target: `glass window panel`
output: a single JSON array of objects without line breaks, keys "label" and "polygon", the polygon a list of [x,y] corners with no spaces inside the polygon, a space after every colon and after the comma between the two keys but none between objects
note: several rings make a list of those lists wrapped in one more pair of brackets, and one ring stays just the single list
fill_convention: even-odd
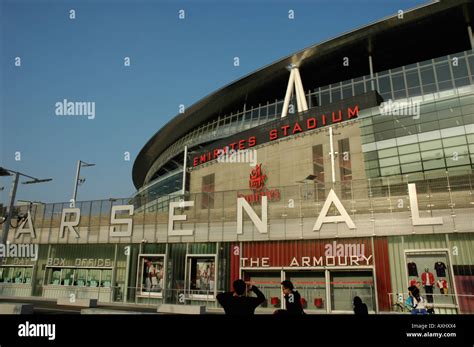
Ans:
[{"label": "glass window panel", "polygon": [[285,274],[285,278],[291,281],[298,290],[301,296],[301,300],[304,302],[303,307],[305,309],[314,310],[318,310],[324,313],[327,309],[325,304],[326,300],[326,286],[325,273],[322,271],[296,271],[294,272],[288,272]]},{"label": "glass window panel", "polygon": [[420,82],[418,72],[418,70],[411,70],[413,71],[406,72],[407,87],[409,88],[418,87],[420,86]]},{"label": "glass window panel", "polygon": [[379,93],[383,94],[381,93],[391,94],[391,88],[389,76],[384,76],[386,77],[379,77],[378,79]]},{"label": "glass window panel", "polygon": [[449,157],[446,157],[446,162],[448,167],[464,165],[470,164],[470,159],[468,155],[460,156],[462,155],[453,155]]},{"label": "glass window panel", "polygon": [[343,99],[348,98],[353,96],[352,91],[352,86],[350,85],[343,87],[342,91],[343,93],[342,99],[343,97]]},{"label": "glass window panel", "polygon": [[369,311],[375,311],[375,286],[372,274],[369,270],[365,272],[359,271],[357,272],[331,272],[330,285],[331,283],[331,309],[334,311],[353,311],[353,300],[354,296],[359,296],[366,305]]},{"label": "glass window panel", "polygon": [[403,90],[394,91],[394,99],[402,99],[407,97],[407,93],[405,89],[401,89]]},{"label": "glass window panel", "polygon": [[439,149],[443,147],[442,146],[441,140],[432,140],[434,141],[429,141],[420,143],[420,147],[421,151],[431,150],[435,149]]},{"label": "glass window panel", "polygon": [[422,159],[424,160],[428,160],[444,158],[443,150],[441,149],[438,149],[434,150],[422,152],[421,153]]},{"label": "glass window panel", "polygon": [[409,163],[421,160],[420,153],[414,153],[412,154],[404,155],[400,156],[400,163],[405,164],[405,163]]},{"label": "glass window panel", "polygon": [[421,171],[422,170],[422,166],[420,162],[416,163],[406,164],[401,165],[401,170],[403,174],[405,173]]},{"label": "glass window panel", "polygon": [[465,86],[470,84],[469,78],[467,77],[463,77],[465,78],[455,78],[454,83],[455,83],[455,87],[460,87]]},{"label": "glass window panel", "polygon": [[391,76],[392,78],[392,82],[393,90],[396,91],[403,90],[406,88],[404,79],[403,74],[397,74]]},{"label": "glass window panel", "polygon": [[378,169],[374,169],[366,170],[366,174],[368,178],[371,178],[380,177],[380,169],[376,168]]},{"label": "glass window panel", "polygon": [[387,158],[381,159],[379,160],[380,166],[383,167],[393,166],[394,165],[399,164],[399,160],[398,156],[396,157]]},{"label": "glass window panel", "polygon": [[449,81],[439,82],[438,85],[438,87],[440,91],[452,89],[453,88],[453,84],[451,80]]},{"label": "glass window panel", "polygon": [[374,160],[378,159],[378,155],[377,151],[371,151],[373,152],[368,152],[364,153],[365,159],[366,160]]},{"label": "glass window panel", "polygon": [[[455,107],[453,108],[437,111],[438,117],[438,119],[442,120],[443,119],[452,118],[457,116],[461,116],[461,108],[459,107]],[[457,125],[462,125],[462,122],[459,124]]]},{"label": "glass window panel", "polygon": [[433,84],[435,83],[435,79],[434,75],[433,68],[432,66],[425,66],[427,67],[420,68],[420,72],[423,86],[424,85],[428,85]]},{"label": "glass window panel", "polygon": [[466,137],[464,136],[455,136],[457,137],[446,138],[441,141],[443,141],[443,145],[445,148],[459,145],[463,145],[467,143]]},{"label": "glass window panel", "polygon": [[395,148],[391,148],[380,150],[379,149],[378,154],[379,158],[385,158],[395,156],[399,155],[398,154],[398,152],[396,146]]},{"label": "glass window panel", "polygon": [[336,89],[331,89],[332,101],[333,102],[340,101],[341,99],[341,90],[338,86]]},{"label": "glass window panel", "polygon": [[409,144],[411,145],[400,146],[398,149],[398,150],[401,155],[403,154],[407,154],[420,151],[419,150],[419,145],[417,144]]},{"label": "glass window panel", "polygon": [[329,92],[326,90],[321,93],[321,105],[328,105],[330,103]]},{"label": "glass window panel", "polygon": [[433,121],[435,122],[422,123],[418,125],[418,131],[419,133],[423,132],[427,132],[440,129],[440,126],[438,121]]},{"label": "glass window panel", "polygon": [[468,76],[467,66],[466,61],[464,57],[459,57],[458,60],[458,64],[456,65],[451,64],[452,68],[453,76],[455,79],[458,78],[460,78]]},{"label": "glass window panel", "polygon": [[399,137],[411,135],[415,134],[418,132],[418,128],[415,126],[405,126],[401,127],[397,127],[396,130],[396,136]]},{"label": "glass window panel", "polygon": [[374,169],[379,167],[379,163],[378,160],[370,160],[372,161],[367,161],[365,164],[366,168],[369,169]]},{"label": "glass window panel", "polygon": [[428,94],[433,93],[437,91],[436,85],[434,84],[425,84],[427,85],[423,85],[423,94]]},{"label": "glass window panel", "polygon": [[398,166],[386,167],[381,167],[380,170],[381,176],[397,175],[400,174],[400,166],[396,165]]},{"label": "glass window panel", "polygon": [[270,104],[268,108],[269,116],[271,116],[275,115],[276,111],[275,108],[275,104]]},{"label": "glass window panel", "polygon": [[375,133],[375,137],[376,141],[380,141],[390,139],[392,139],[396,137],[395,130],[393,129],[390,130],[382,132],[377,132]]},{"label": "glass window panel", "polygon": [[419,87],[415,87],[413,88],[408,88],[408,96],[411,97],[418,96],[422,94],[421,92],[421,88]]},{"label": "glass window panel", "polygon": [[444,153],[446,158],[450,157],[454,157],[459,156],[466,155],[470,152],[468,152],[468,147],[466,146],[456,146],[454,147],[446,148],[444,149]]},{"label": "glass window panel", "polygon": [[436,169],[445,168],[446,166],[444,159],[439,159],[435,160],[425,161],[424,160],[423,165],[424,170],[431,170]]},{"label": "glass window panel", "polygon": [[364,89],[364,84],[362,83],[356,83],[354,86],[354,91],[355,95],[362,94],[365,92]]},{"label": "glass window panel", "polygon": [[451,79],[451,75],[449,69],[448,63],[441,63],[443,64],[439,64],[435,65],[438,83],[448,81],[452,80]]}]

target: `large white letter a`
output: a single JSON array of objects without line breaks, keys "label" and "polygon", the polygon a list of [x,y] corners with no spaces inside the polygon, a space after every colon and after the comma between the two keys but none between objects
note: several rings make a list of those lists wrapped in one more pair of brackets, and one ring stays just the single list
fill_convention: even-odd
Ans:
[{"label": "large white letter a", "polygon": [[[319,231],[323,223],[330,223],[345,222],[349,229],[357,229],[354,223],[335,193],[333,189],[331,189],[325,202],[315,224],[312,231]],[[339,216],[326,216],[332,203],[334,203],[335,207],[336,207],[340,214]]]}]

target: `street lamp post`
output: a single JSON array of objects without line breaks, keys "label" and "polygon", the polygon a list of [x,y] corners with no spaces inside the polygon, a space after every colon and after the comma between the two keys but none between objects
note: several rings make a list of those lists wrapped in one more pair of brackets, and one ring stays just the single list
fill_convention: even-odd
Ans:
[{"label": "street lamp post", "polygon": [[74,184],[73,196],[71,202],[73,207],[75,207],[75,205],[77,194],[77,190],[80,178],[80,171],[81,167],[88,167],[95,166],[95,164],[89,164],[80,160],[77,163],[77,167],[75,179]]},{"label": "street lamp post", "polygon": [[9,176],[14,175],[14,179],[13,179],[11,188],[9,196],[9,204],[6,216],[6,218],[3,223],[2,233],[0,242],[5,245],[8,238],[8,234],[11,221],[13,214],[14,204],[15,198],[20,176],[31,178],[32,180],[21,183],[24,184],[30,184],[46,182],[53,180],[51,179],[40,179],[15,171],[7,169],[0,167],[0,176]]}]

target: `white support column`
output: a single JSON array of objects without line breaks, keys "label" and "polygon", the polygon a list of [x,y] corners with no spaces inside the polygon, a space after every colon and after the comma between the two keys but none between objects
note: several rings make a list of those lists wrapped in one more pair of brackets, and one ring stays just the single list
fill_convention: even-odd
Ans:
[{"label": "white support column", "polygon": [[306,101],[306,97],[304,93],[303,83],[301,80],[301,76],[297,66],[293,65],[289,66],[290,72],[290,77],[288,81],[288,87],[286,88],[285,101],[283,104],[283,109],[281,113],[282,118],[288,116],[288,107],[290,103],[291,96],[293,92],[293,88],[295,89],[296,99],[296,103],[298,108],[298,112],[303,112],[308,110],[308,102]]},{"label": "white support column", "polygon": [[331,125],[329,128],[330,150],[331,168],[332,178],[332,182],[334,185],[335,181],[335,157],[333,141],[333,130]]},{"label": "white support column", "polygon": [[287,116],[290,99],[293,92],[294,84],[294,78],[295,74],[294,69],[291,69],[290,75],[289,79],[286,93],[283,106],[282,113],[281,117],[283,118]]},{"label": "white support column", "polygon": [[469,24],[467,27],[470,41],[471,47],[471,49],[474,49],[474,39],[471,26]]},{"label": "white support column", "polygon": [[184,150],[183,170],[182,183],[182,194],[185,195],[186,191],[186,179],[187,161],[187,145],[185,145]]},{"label": "white support column", "polygon": [[373,66],[372,57],[373,56],[369,55],[369,66],[371,81],[371,89],[372,91],[375,90],[375,83],[374,79]]},{"label": "white support column", "polygon": [[301,112],[302,108],[301,99],[300,91],[296,82],[297,72],[297,70],[296,69],[292,71],[295,71],[295,92],[297,107],[297,111],[298,113]]},{"label": "white support column", "polygon": [[295,68],[295,83],[299,96],[301,106],[301,110],[297,110],[300,112],[307,111],[308,107],[305,95],[301,77],[300,73],[298,68]]}]

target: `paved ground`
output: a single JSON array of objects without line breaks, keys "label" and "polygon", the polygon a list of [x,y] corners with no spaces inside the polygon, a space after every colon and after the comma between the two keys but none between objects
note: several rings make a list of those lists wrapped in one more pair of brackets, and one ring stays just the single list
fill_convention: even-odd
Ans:
[{"label": "paved ground", "polygon": [[[34,314],[81,314],[81,310],[85,308],[81,307],[73,306],[58,306],[55,300],[50,300],[26,298],[1,298],[0,302],[21,303],[28,303],[34,305]],[[99,309],[124,311],[135,312],[152,313],[157,314],[156,309],[157,311],[157,306],[139,305],[133,305],[129,304],[121,305],[105,304],[100,304],[96,307]]]}]

